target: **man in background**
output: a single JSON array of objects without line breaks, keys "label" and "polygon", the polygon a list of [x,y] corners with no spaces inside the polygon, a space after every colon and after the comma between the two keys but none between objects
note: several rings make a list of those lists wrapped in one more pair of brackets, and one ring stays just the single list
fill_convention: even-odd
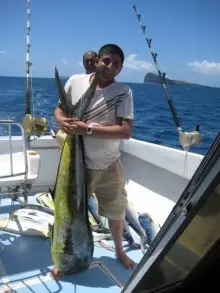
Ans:
[{"label": "man in background", "polygon": [[80,76],[91,74],[96,72],[96,60],[98,55],[97,54],[95,51],[88,51],[83,54],[83,65],[85,69],[85,72],[80,74],[72,74],[74,75],[70,76],[70,80],[72,80],[79,77]]},{"label": "man in background", "polygon": [[96,65],[97,53],[94,51],[88,51],[83,54],[83,64],[86,71],[86,74],[90,74],[95,72],[96,70]]}]

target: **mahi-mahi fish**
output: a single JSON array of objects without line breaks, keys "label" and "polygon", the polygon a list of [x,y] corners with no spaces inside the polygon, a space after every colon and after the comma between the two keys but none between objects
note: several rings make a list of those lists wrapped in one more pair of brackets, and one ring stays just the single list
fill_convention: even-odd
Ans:
[{"label": "mahi-mahi fish", "polygon": [[[51,251],[52,259],[56,269],[62,274],[76,274],[87,270],[92,262],[94,247],[93,237],[88,216],[88,198],[86,184],[86,176],[85,161],[83,139],[81,135],[71,135],[66,139],[62,149],[55,186],[53,191],[54,207],[54,223],[52,229],[51,242]],[[76,118],[83,122],[83,117],[86,110],[95,91],[98,79],[98,74],[97,72],[89,88],[77,103],[72,106],[71,97],[65,92],[56,67],[55,70],[55,76],[60,102],[60,106],[67,117]]]}]

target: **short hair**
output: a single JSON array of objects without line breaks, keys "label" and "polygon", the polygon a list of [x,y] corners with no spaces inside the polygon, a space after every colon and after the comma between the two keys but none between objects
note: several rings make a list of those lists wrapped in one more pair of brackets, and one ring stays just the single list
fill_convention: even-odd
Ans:
[{"label": "short hair", "polygon": [[119,55],[121,59],[122,65],[124,61],[124,54],[121,48],[115,44],[107,44],[103,46],[102,46],[99,51],[98,54],[98,58],[99,58],[104,54],[110,53]]},{"label": "short hair", "polygon": [[92,51],[88,51],[83,54],[83,58],[86,58],[84,57],[88,54],[93,54],[97,57],[98,54],[94,51],[90,50]]}]

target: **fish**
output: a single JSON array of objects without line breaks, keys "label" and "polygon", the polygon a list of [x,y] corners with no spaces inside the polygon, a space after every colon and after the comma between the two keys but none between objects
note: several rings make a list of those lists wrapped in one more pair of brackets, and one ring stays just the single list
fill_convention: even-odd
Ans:
[{"label": "fish", "polygon": [[[94,194],[89,197],[88,206],[90,214],[92,215],[97,224],[98,226],[99,224],[100,229],[106,229],[106,231],[109,231],[109,228],[103,225],[104,222],[102,218],[99,214],[98,211],[98,203],[95,194]],[[124,239],[128,242],[129,247],[131,247],[135,249],[139,249],[140,247],[140,245],[136,243],[135,242],[133,237],[132,236],[127,223],[126,219],[124,219],[123,222],[123,230],[122,235]],[[127,217],[128,221],[131,217],[129,217],[129,210],[127,211],[126,209],[127,215],[128,213]],[[143,232],[144,234],[144,231]]]},{"label": "fish", "polygon": [[88,203],[88,207],[90,215],[92,216],[97,226],[96,231],[97,232],[104,233],[108,234],[111,233],[109,229],[110,228],[106,226],[108,225],[105,225],[104,217],[101,217],[98,212],[98,202],[96,196],[93,194],[89,196]]},{"label": "fish", "polygon": [[[53,211],[45,212],[45,208],[43,211],[35,206],[30,208],[22,207],[16,211],[12,212],[12,213],[5,217],[0,218],[0,229],[17,234],[21,235],[34,236],[46,238],[51,238],[51,229],[54,223],[54,216]],[[108,240],[112,239],[111,233],[105,234],[107,233],[99,233],[92,231],[94,243],[100,242],[101,245],[104,240]]]},{"label": "fish", "polygon": [[139,214],[137,210],[135,208],[132,202],[128,201],[125,213],[125,218],[130,227],[140,236],[143,236],[145,233],[144,229],[141,226],[138,220],[138,216]]},{"label": "fish", "polygon": [[[93,258],[94,244],[92,230],[89,222],[88,211],[88,197],[86,185],[86,173],[84,147],[82,136],[76,135],[72,135],[66,139],[62,148],[55,185],[52,191],[52,197],[54,201],[54,222],[51,233],[51,254],[54,265],[60,274],[74,274],[84,272],[89,268]],[[55,79],[58,91],[60,102],[60,106],[68,117],[76,118],[83,122],[83,117],[86,110],[95,91],[98,80],[98,73],[96,73],[92,83],[85,93],[75,105],[72,105],[70,98],[65,92],[56,67],[55,68]]]},{"label": "fish", "polygon": [[50,212],[46,213],[44,209],[44,211],[34,209],[32,208],[22,207],[15,211],[13,212],[7,216],[0,219],[0,229],[11,232],[16,234],[33,236],[37,236],[45,238],[49,238],[50,234],[50,227],[53,223],[53,216]]},{"label": "fish", "polygon": [[132,235],[131,234],[127,221],[124,218],[123,225],[123,238],[128,242],[128,246],[131,248],[135,249],[139,249],[141,248],[140,244],[136,243]]},{"label": "fish", "polygon": [[143,214],[139,214],[138,219],[140,224],[144,230],[147,237],[147,243],[149,246],[153,243],[154,239],[159,231],[160,229],[159,225],[153,221],[152,217],[148,214],[150,213],[141,213]]},{"label": "fish", "polygon": [[[89,217],[90,227],[91,225],[93,236],[94,242],[99,242],[102,240],[107,240],[111,238],[112,240],[112,236],[110,230],[101,223],[101,225],[98,224],[91,213],[88,210]],[[36,199],[40,206],[36,206],[37,208],[38,209],[44,211],[45,208],[49,210],[52,215],[54,215],[54,205],[51,194],[51,190],[49,188],[49,192],[39,193],[35,194]]]}]

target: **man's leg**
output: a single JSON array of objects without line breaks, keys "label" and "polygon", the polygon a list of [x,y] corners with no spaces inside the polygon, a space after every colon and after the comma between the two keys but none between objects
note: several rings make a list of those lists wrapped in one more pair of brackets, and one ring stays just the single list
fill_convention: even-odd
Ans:
[{"label": "man's leg", "polygon": [[135,268],[135,262],[129,258],[123,250],[122,244],[123,226],[123,221],[124,221],[126,205],[127,205],[126,192],[124,188],[125,183],[124,178],[123,168],[119,158],[117,161],[112,164],[104,170],[102,170],[101,175],[97,181],[94,187],[94,191],[97,197],[99,209],[99,214],[109,219],[109,227],[111,231],[115,245],[116,257],[123,263],[126,268]]},{"label": "man's leg", "polygon": [[127,254],[123,251],[122,242],[123,224],[123,220],[110,220],[109,218],[109,227],[111,231],[115,246],[116,253],[116,257],[121,261],[126,268],[132,268],[132,270],[135,266],[135,262],[127,256]]}]

